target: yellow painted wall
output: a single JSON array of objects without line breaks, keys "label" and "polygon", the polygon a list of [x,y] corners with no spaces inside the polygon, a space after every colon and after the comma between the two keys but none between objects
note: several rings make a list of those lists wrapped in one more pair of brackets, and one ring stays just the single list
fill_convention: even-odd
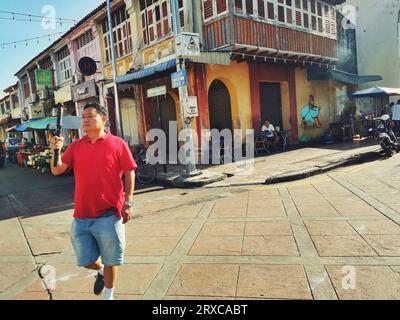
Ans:
[{"label": "yellow painted wall", "polygon": [[173,38],[170,37],[165,40],[162,41],[142,50],[143,63],[146,65],[149,64],[154,63],[156,60],[161,59],[174,53],[175,42]]},{"label": "yellow painted wall", "polygon": [[215,80],[219,80],[223,82],[229,90],[231,101],[231,106],[233,126],[234,129],[242,129],[245,136],[245,129],[252,129],[251,112],[251,107],[250,84],[248,64],[246,63],[238,63],[233,60],[229,66],[219,65],[206,65],[206,71],[207,91],[210,87],[211,83]]},{"label": "yellow painted wall", "polygon": [[[124,75],[132,68],[133,64],[133,59],[134,59],[132,55],[127,56],[117,60],[117,64],[118,76],[122,76]],[[104,68],[104,78],[108,80],[113,79],[113,75],[112,66],[111,64],[107,64]]]},{"label": "yellow painted wall", "polygon": [[[335,90],[331,81],[307,81],[307,70],[305,69],[296,68],[296,87],[297,109],[298,114],[297,115],[299,130],[299,141],[301,141],[301,137],[305,136],[309,138],[314,138],[321,137],[329,127],[329,123],[331,122],[331,116],[335,106],[335,101],[334,94]],[[303,107],[308,104],[309,96],[314,95],[315,105],[322,108],[319,120],[322,126],[321,128],[310,128],[312,127],[305,128],[302,124],[302,119],[300,113]]]}]

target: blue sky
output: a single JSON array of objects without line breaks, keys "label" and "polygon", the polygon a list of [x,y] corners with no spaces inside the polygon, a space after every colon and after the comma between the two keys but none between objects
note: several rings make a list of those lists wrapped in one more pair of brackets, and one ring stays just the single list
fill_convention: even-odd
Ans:
[{"label": "blue sky", "polygon": [[[81,19],[105,0],[6,0],[0,0],[0,11],[9,11],[19,13],[24,13],[41,16],[45,15],[42,11],[45,6],[49,5],[55,8],[56,18]],[[16,83],[17,79],[13,76],[18,70],[40,52],[50,45],[54,41],[60,36],[56,35],[51,37],[51,41],[47,38],[39,39],[39,45],[36,40],[28,42],[28,46],[23,43],[17,44],[16,48],[12,45],[0,47],[0,68],[1,72],[0,81],[0,96],[3,96],[3,90],[9,86]],[[2,18],[12,18],[12,14],[0,13],[0,37],[0,43],[12,42],[59,32],[67,31],[73,24],[57,24],[55,29],[44,29],[41,22],[29,22],[6,20],[1,19]],[[17,16],[16,14],[14,18],[25,19],[29,19],[29,17]],[[34,18],[40,20],[40,18]]]}]

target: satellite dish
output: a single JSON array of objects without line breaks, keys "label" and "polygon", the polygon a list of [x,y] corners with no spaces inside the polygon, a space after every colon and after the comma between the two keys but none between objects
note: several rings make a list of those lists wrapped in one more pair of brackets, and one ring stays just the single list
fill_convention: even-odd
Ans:
[{"label": "satellite dish", "polygon": [[22,115],[21,116],[23,121],[29,121],[30,118],[28,109],[29,108],[25,107],[22,112]]},{"label": "satellite dish", "polygon": [[95,74],[97,71],[97,65],[95,61],[95,60],[89,57],[83,57],[79,60],[78,65],[79,69],[82,74],[86,76],[90,76]]}]

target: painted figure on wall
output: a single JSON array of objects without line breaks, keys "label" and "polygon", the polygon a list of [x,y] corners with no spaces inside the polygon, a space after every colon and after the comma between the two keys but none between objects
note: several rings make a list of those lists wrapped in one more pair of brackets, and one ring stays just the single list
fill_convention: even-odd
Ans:
[{"label": "painted figure on wall", "polygon": [[313,95],[310,95],[309,100],[307,105],[306,105],[302,108],[300,113],[302,118],[303,125],[306,127],[309,125],[319,128],[321,127],[321,123],[320,123],[319,119],[321,108],[316,106],[315,107],[314,99]]}]

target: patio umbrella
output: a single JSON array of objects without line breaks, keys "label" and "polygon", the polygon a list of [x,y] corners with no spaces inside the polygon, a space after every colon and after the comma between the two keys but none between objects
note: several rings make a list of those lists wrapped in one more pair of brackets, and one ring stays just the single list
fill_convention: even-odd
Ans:
[{"label": "patio umbrella", "polygon": [[49,124],[54,123],[57,121],[57,118],[53,117],[48,117],[50,118],[44,118],[28,124],[27,127],[32,129],[41,130],[45,130],[48,128]]},{"label": "patio umbrella", "polygon": [[380,96],[384,96],[386,95],[391,96],[395,96],[400,95],[400,88],[395,88],[377,87],[373,87],[375,88],[370,88],[357,91],[351,95],[353,96],[351,97],[364,97],[371,96],[369,97]]},{"label": "patio umbrella", "polygon": [[[63,116],[63,121],[62,125],[63,129],[70,130],[77,129],[81,129],[81,117],[71,116],[65,116],[64,118]],[[56,121],[55,121],[51,123],[50,122],[49,129],[55,130],[56,128]]]}]

